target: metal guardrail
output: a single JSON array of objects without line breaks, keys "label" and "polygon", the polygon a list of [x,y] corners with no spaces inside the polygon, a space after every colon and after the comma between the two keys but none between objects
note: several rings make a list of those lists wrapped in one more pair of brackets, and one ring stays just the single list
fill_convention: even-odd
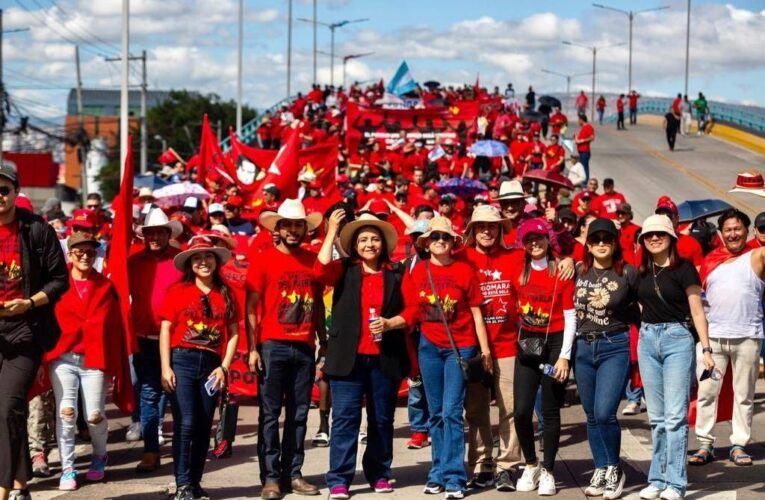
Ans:
[{"label": "metal guardrail", "polygon": [[[252,142],[253,138],[257,138],[257,130],[264,118],[265,114],[270,112],[272,115],[284,105],[289,103],[297,97],[293,96],[281,100],[242,126],[241,136],[238,138],[243,142],[248,144]],[[231,149],[230,142],[230,137],[228,136],[221,140],[220,145],[223,152],[227,152]]]}]

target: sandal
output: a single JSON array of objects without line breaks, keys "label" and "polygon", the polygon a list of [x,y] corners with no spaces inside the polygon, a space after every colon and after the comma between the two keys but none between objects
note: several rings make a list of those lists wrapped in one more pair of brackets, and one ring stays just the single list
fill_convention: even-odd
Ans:
[{"label": "sandal", "polygon": [[689,465],[700,466],[705,465],[714,461],[714,451],[712,447],[701,447],[698,451],[694,453],[689,457],[688,462]]},{"label": "sandal", "polygon": [[[752,466],[753,462],[751,456],[746,453],[743,447],[738,445],[732,446],[730,451],[729,460],[738,466]],[[740,453],[736,453],[737,450]]]}]

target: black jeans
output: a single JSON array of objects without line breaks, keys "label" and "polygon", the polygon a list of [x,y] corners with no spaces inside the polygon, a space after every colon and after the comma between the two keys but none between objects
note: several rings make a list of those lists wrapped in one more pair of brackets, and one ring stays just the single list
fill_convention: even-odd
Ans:
[{"label": "black jeans", "polygon": [[[258,374],[258,397],[259,401],[258,452],[261,482],[278,482],[286,487],[291,479],[302,477],[301,471],[305,456],[304,443],[307,431],[307,422],[311,392],[315,376],[315,362],[313,348],[304,342],[295,342],[268,340],[261,347],[261,355],[264,371]],[[279,436],[279,421],[283,400],[285,404],[285,416],[283,434],[281,442]]]},{"label": "black jeans", "polygon": [[[542,411],[544,423],[544,457],[542,463],[543,467],[549,471],[553,470],[556,455],[559,447],[560,429],[560,409],[563,405],[565,393],[565,384],[559,383],[550,377],[543,375],[539,367],[539,363],[548,363],[554,365],[559,357],[563,339],[562,331],[549,335],[541,360],[526,360],[519,354],[515,363],[514,380],[515,427],[523,454],[527,464],[532,464],[537,461],[534,438],[533,420],[534,406],[538,389],[541,383],[542,391]],[[524,336],[536,334],[524,333]]]},{"label": "black jeans", "polygon": [[171,365],[176,377],[176,390],[170,394],[173,412],[174,432],[172,447],[176,486],[199,484],[202,478],[209,445],[211,431],[218,393],[210,396],[204,386],[211,372],[221,365],[220,355],[207,351],[194,349],[174,348],[172,352]]},{"label": "black jeans", "polygon": [[619,111],[617,117],[617,129],[625,129],[624,115],[624,111]]},{"label": "black jeans", "polygon": [[28,413],[27,394],[33,382],[42,358],[42,351],[32,339],[9,345],[0,335],[0,487],[10,489],[15,479],[24,482],[32,479],[32,468],[28,445],[27,423]]},{"label": "black jeans", "polygon": [[674,150],[676,139],[677,131],[678,130],[673,128],[667,127],[666,132],[666,136],[669,147],[670,150]]}]

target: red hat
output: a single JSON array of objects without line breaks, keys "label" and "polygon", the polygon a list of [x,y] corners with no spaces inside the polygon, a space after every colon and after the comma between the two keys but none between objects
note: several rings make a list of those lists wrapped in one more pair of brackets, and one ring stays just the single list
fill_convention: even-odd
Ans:
[{"label": "red hat", "polygon": [[489,180],[487,184],[488,189],[497,189],[497,191],[500,187],[500,182],[497,180]]},{"label": "red hat", "polygon": [[349,182],[350,180],[348,175],[346,174],[338,174],[336,178],[336,182],[339,184],[345,184]]},{"label": "red hat", "polygon": [[751,170],[739,173],[737,176],[735,186],[728,192],[742,192],[760,195],[761,196],[765,196],[765,182],[761,173],[756,170]]},{"label": "red hat", "polygon": [[519,228],[517,237],[519,242],[523,242],[524,237],[530,234],[538,234],[549,237],[551,228],[545,220],[541,218],[531,218],[533,219],[528,219],[522,223]]},{"label": "red hat", "polygon": [[315,180],[308,183],[308,188],[310,189],[317,190],[321,190],[321,184],[316,180]]},{"label": "red hat", "polygon": [[69,222],[71,226],[78,226],[91,228],[95,228],[97,225],[97,215],[94,210],[82,208],[74,210],[72,217]]},{"label": "red hat", "polygon": [[672,201],[670,197],[665,195],[659,198],[656,205],[655,214],[662,210],[670,212],[674,216],[678,216],[678,209],[676,204]]},{"label": "red hat", "polygon": [[451,174],[451,170],[448,165],[444,164],[440,164],[438,168],[438,173],[441,174]]},{"label": "red hat", "polygon": [[594,196],[592,192],[588,191],[583,191],[580,196],[580,199],[587,200],[591,200],[593,197]]},{"label": "red hat", "polygon": [[15,203],[15,207],[25,209],[31,212],[34,212],[33,206],[31,200],[24,194],[20,193],[17,197]]},{"label": "red hat", "polygon": [[436,191],[437,192],[439,191],[439,187],[438,186],[435,182],[431,181],[426,183],[425,184],[424,186],[425,190],[430,189],[432,189]]},{"label": "red hat", "polygon": [[390,215],[391,211],[387,203],[381,199],[376,199],[370,203],[369,207],[369,211],[376,215],[379,214]]},{"label": "red hat", "polygon": [[227,198],[225,203],[226,205],[230,205],[236,207],[242,207],[243,205],[243,200],[240,196],[236,195],[234,195]]}]

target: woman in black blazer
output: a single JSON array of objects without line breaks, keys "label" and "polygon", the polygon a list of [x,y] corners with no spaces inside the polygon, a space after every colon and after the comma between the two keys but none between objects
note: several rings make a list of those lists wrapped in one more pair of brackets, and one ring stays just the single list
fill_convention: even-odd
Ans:
[{"label": "woman in black blazer", "polygon": [[406,322],[400,316],[404,306],[401,290],[401,275],[391,266],[389,256],[397,242],[397,234],[392,225],[369,214],[363,214],[357,220],[345,225],[339,233],[339,244],[349,258],[332,261],[332,248],[345,212],[340,210],[331,213],[328,223],[328,232],[319,254],[316,266],[320,279],[328,286],[333,286],[332,326],[329,331],[324,371],[329,381],[332,400],[332,421],[330,447],[330,468],[326,476],[331,498],[337,500],[349,497],[349,487],[354,477],[363,400],[367,401],[367,443],[362,462],[366,479],[376,492],[385,493],[393,490],[390,480],[392,459],[393,421],[398,389],[410,366],[405,337]]}]

